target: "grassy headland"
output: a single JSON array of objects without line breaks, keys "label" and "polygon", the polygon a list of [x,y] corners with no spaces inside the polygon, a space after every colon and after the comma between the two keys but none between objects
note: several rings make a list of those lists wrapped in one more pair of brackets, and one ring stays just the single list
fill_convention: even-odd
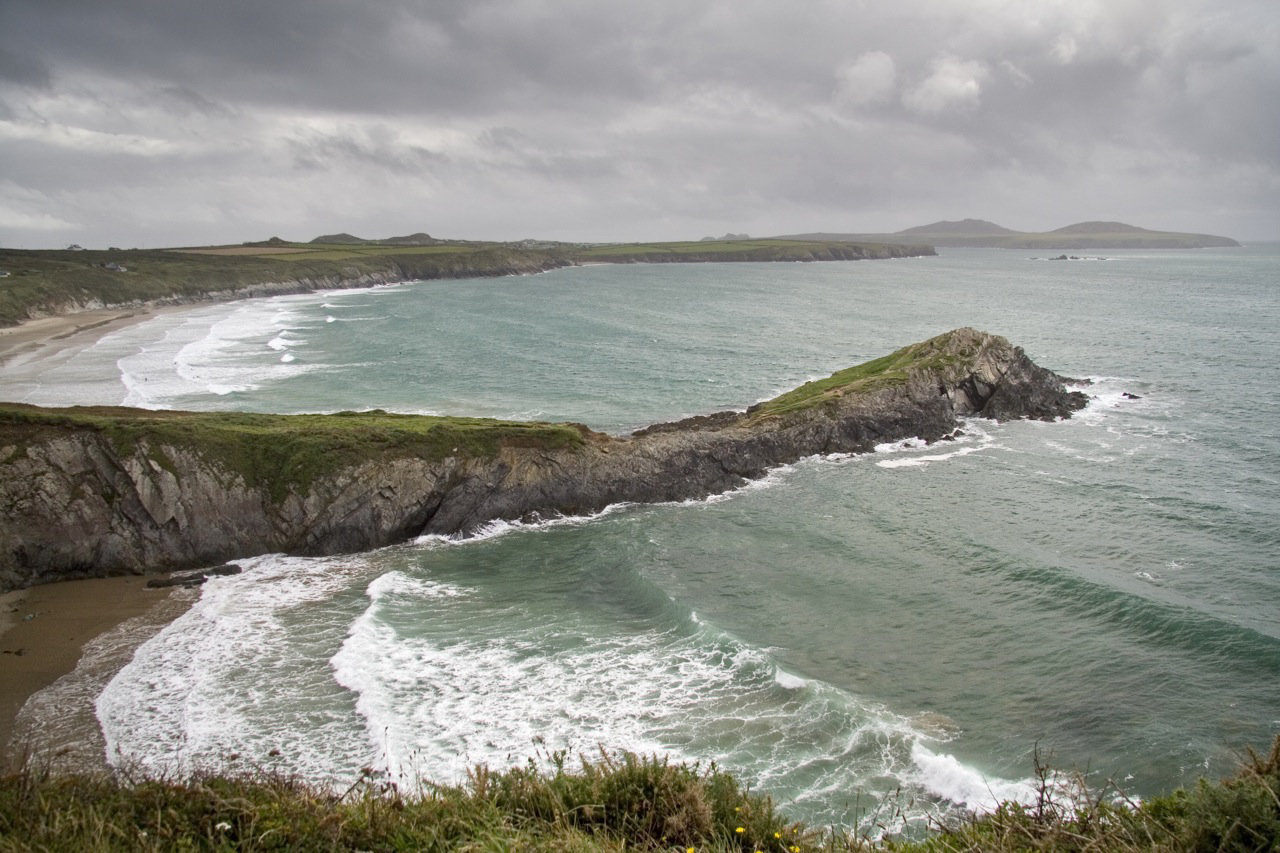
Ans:
[{"label": "grassy headland", "polygon": [[94,308],[237,298],[347,286],[425,279],[454,279],[532,273],[582,263],[851,260],[933,253],[927,246],[882,246],[816,241],[760,240],[601,245],[532,242],[504,243],[435,240],[429,245],[406,245],[393,241],[294,243],[273,238],[262,243],[155,250],[0,250],[0,298],[0,327],[33,318]]},{"label": "grassy headland", "polygon": [[910,345],[885,356],[839,371],[825,378],[809,382],[770,400],[756,405],[749,411],[754,417],[761,418],[823,405],[847,394],[866,393],[886,386],[904,384],[913,373],[934,371],[960,364],[975,354],[981,338],[969,330],[955,330],[925,341]]},{"label": "grassy headland", "polygon": [[159,447],[188,448],[244,478],[248,486],[266,486],[277,499],[290,489],[304,491],[316,478],[354,465],[393,456],[411,456],[429,461],[455,456],[463,458],[491,458],[504,446],[558,448],[582,445],[589,431],[575,424],[504,421],[494,419],[397,414],[380,411],[287,415],[226,412],[155,411],[115,407],[42,408],[20,404],[0,403],[0,463],[7,461],[33,441],[46,441],[62,433],[89,431],[106,435],[121,454],[145,444],[157,465],[171,467]]},{"label": "grassy headland", "polygon": [[1266,757],[1250,752],[1236,776],[1134,804],[1112,789],[1092,790],[1037,766],[1041,782],[1036,800],[1029,804],[1003,804],[992,814],[944,824],[903,839],[893,808],[874,813],[862,833],[842,833],[789,822],[766,796],[753,793],[724,771],[625,754],[571,767],[562,753],[503,772],[477,767],[460,786],[412,782],[413,791],[369,768],[343,793],[270,771],[198,775],[185,779],[130,778],[129,774],[57,776],[27,768],[0,778],[0,850],[83,851],[133,850],[361,850],[770,851],[776,853],[879,850],[924,853],[954,851],[1275,851],[1280,843],[1280,742],[1278,738]]}]

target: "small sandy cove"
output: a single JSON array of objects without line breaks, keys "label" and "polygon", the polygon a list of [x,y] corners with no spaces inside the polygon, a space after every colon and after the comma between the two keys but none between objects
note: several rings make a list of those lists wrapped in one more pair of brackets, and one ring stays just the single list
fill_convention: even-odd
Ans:
[{"label": "small sandy cove", "polygon": [[[179,601],[169,589],[147,589],[145,577],[131,576],[58,582],[0,594],[0,770],[7,769],[26,744],[10,741],[22,719],[19,713],[28,700],[77,668],[86,644],[128,620],[156,611],[172,618],[181,613],[191,596]],[[0,400],[3,396],[3,375],[6,370],[21,365],[24,370],[39,370],[39,363],[72,348],[86,348],[108,333],[172,309],[139,308],[98,310],[31,320],[14,327],[0,328]],[[58,707],[58,714],[81,720],[80,732],[89,742],[98,737],[91,707]],[[172,599],[177,606],[166,606]]]}]

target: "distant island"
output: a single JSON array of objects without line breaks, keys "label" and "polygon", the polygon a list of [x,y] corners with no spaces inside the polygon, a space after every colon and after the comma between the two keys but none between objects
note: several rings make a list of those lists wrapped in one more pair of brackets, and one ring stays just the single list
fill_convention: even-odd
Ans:
[{"label": "distant island", "polygon": [[1202,234],[1156,231],[1114,221],[1091,221],[1078,223],[1047,232],[1019,232],[982,219],[964,219],[956,221],[940,221],[887,234],[817,233],[790,235],[781,239],[888,243],[892,244],[925,243],[938,247],[960,247],[1047,250],[1113,249],[1184,249],[1241,246],[1236,240],[1226,237]]}]

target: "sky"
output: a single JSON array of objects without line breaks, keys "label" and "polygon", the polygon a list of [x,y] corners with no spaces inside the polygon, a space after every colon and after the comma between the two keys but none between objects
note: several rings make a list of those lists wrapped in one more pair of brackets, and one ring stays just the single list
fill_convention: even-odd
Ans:
[{"label": "sky", "polygon": [[1243,240],[1280,240],[1280,1],[1260,0],[515,0],[0,0],[0,245],[13,248],[148,247],[236,243],[278,236],[293,241],[341,231],[372,238],[423,232],[442,238],[625,241],[694,239],[727,233],[885,232],[972,216],[1024,231],[1049,230],[1084,220],[1116,220],[1155,229],[1220,234]]}]

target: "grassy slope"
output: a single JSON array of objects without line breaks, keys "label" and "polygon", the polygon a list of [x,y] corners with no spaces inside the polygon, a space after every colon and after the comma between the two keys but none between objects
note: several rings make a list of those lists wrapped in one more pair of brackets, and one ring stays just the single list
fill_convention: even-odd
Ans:
[{"label": "grassy slope", "polygon": [[904,347],[888,355],[839,371],[826,378],[812,381],[752,408],[749,412],[757,419],[820,406],[846,395],[871,392],[889,385],[903,385],[913,373],[941,370],[959,365],[976,355],[980,336],[967,330],[954,330],[928,340]]},{"label": "grassy slope", "polygon": [[[385,276],[397,280],[411,278],[456,278],[506,274],[514,270],[545,268],[570,262],[548,251],[514,249],[496,245],[410,247],[310,246],[303,251],[279,255],[280,245],[260,247],[260,253],[243,253],[252,247],[226,247],[220,252],[152,250],[102,251],[34,251],[0,250],[0,267],[11,275],[0,279],[0,325],[11,325],[41,313],[61,313],[68,304],[125,305],[167,299],[200,299],[209,294],[238,290],[242,296],[256,295],[251,288],[259,285],[303,279],[354,280],[363,275]],[[127,267],[124,273],[103,268],[110,261]]]},{"label": "grassy slope", "polygon": [[[937,827],[915,840],[870,840],[869,835],[841,834],[787,822],[768,798],[748,792],[730,774],[628,754],[568,768],[563,753],[500,773],[477,767],[465,784],[440,786],[420,782],[409,792],[369,768],[341,795],[268,770],[161,780],[82,775],[61,777],[26,769],[0,778],[0,850],[94,851],[99,850],[514,850],[812,851],[893,850],[911,853],[942,851],[1274,851],[1280,841],[1280,741],[1265,758],[1252,753],[1233,779],[1199,785],[1136,805],[1117,798],[1114,791],[1092,791],[1076,786],[1070,803],[1061,797],[1061,780],[1039,766],[1042,781],[1037,802],[1024,806],[1006,804],[992,815]],[[894,832],[902,827],[889,816],[873,819],[870,832]]]},{"label": "grassy slope", "polygon": [[[107,435],[123,453],[139,445],[189,447],[239,473],[251,484],[269,484],[273,490],[306,485],[318,475],[335,472],[355,463],[394,455],[436,460],[450,456],[490,458],[503,446],[579,447],[592,433],[578,424],[503,421],[495,419],[395,414],[380,411],[288,415],[230,412],[192,412],[105,407],[43,408],[24,404],[0,403],[0,447],[21,448],[64,432],[89,431]],[[753,408],[757,420],[823,404],[834,397],[874,390],[887,384],[905,382],[910,373],[956,363],[968,354],[951,345],[958,332],[950,332],[804,385]]]},{"label": "grassy slope", "polygon": [[[249,245],[172,250],[38,251],[0,249],[0,269],[11,273],[0,281],[0,325],[12,325],[34,316],[71,310],[68,306],[123,305],[167,299],[199,299],[207,294],[234,291],[249,297],[255,285],[302,279],[354,280],[363,275],[382,276],[396,280],[476,277],[535,271],[574,263],[644,261],[747,260],[776,261],[821,259],[830,255],[848,256],[850,244],[807,241],[752,240],[595,246],[560,244],[535,245],[463,242],[426,246],[288,243],[280,241]],[[103,268],[108,262],[123,265],[127,271],[117,272]],[[874,255],[881,247],[867,246],[867,254]]]},{"label": "grassy slope", "polygon": [[381,411],[294,415],[157,411],[109,407],[82,407],[48,409],[18,404],[0,404],[0,449],[0,462],[31,444],[63,434],[85,431],[106,435],[121,453],[128,453],[144,442],[161,466],[168,461],[158,456],[160,445],[190,449],[242,476],[248,484],[266,486],[277,499],[290,489],[303,490],[316,478],[365,461],[408,456],[431,461],[448,457],[491,458],[503,446],[562,448],[582,445],[588,432],[577,425],[503,421],[490,419],[391,414]]}]

